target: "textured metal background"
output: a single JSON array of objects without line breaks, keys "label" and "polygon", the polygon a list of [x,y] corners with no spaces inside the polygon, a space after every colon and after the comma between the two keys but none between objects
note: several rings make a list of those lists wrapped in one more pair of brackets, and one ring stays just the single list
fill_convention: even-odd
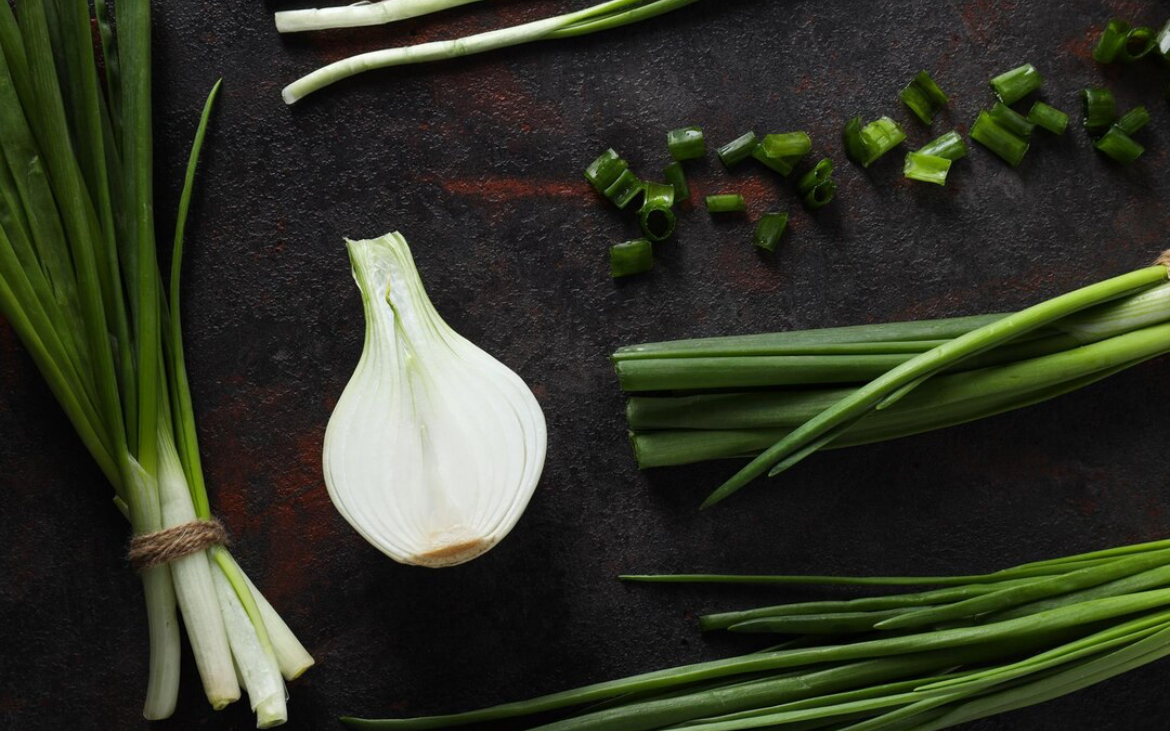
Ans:
[{"label": "textured metal background", "polygon": [[[220,74],[226,89],[210,136],[190,233],[185,300],[190,368],[213,504],[236,538],[239,558],[320,662],[292,688],[290,729],[330,729],[339,714],[416,714],[469,708],[736,651],[748,645],[698,636],[696,612],[808,594],[622,586],[612,578],[620,571],[967,573],[1070,552],[1165,536],[1170,525],[1166,438],[1170,361],[1156,361],[1057,402],[950,431],[819,457],[702,515],[694,508],[732,465],[637,473],[627,447],[619,397],[606,357],[617,345],[649,340],[965,314],[1015,308],[1142,264],[1170,242],[1166,72],[1153,64],[1102,70],[1089,59],[1094,32],[1113,14],[1152,24],[1165,21],[1166,3],[891,0],[883,2],[713,0],[639,28],[416,69],[371,73],[287,110],[277,95],[282,84],[328,60],[375,47],[451,36],[532,18],[582,3],[503,0],[389,28],[279,39],[270,20],[277,3],[158,2],[156,82],[160,226],[171,221],[182,166],[204,94]],[[331,507],[320,475],[320,447],[327,419],[360,353],[364,323],[340,239],[378,235],[394,228],[407,235],[435,304],[454,327],[522,374],[542,401],[550,427],[548,464],[530,509],[509,539],[471,565],[437,571],[397,566],[361,540]],[[8,327],[0,330],[0,728],[137,729],[148,655],[141,588],[122,558],[127,533],[109,492]],[[691,169],[698,194],[734,188],[749,194],[751,210],[791,209],[791,233],[773,258],[753,251],[747,219],[712,221],[702,210],[686,211],[651,275],[615,285],[607,276],[606,246],[632,234],[632,223],[595,199],[579,173],[597,152],[613,144],[648,175],[664,164],[664,130],[699,123],[715,143],[742,133],[808,129],[820,154],[838,161],[839,200],[813,217],[801,211],[789,185],[749,166],[729,176],[710,160]],[[1024,165],[1014,171],[976,145],[943,189],[902,180],[900,153],[864,172],[842,160],[838,132],[847,116],[889,114],[905,123],[913,145],[972,119],[991,99],[985,80],[1027,60],[1048,77],[1043,98],[1077,114],[1066,138],[1038,137]],[[970,727],[981,729],[1163,729],[1170,711],[1170,664],[1163,663],[1057,702]],[[1150,152],[1128,170],[1097,156],[1080,130],[1076,90],[1091,83],[1111,86],[1123,108],[1145,102],[1155,121],[1140,137]],[[179,710],[161,729],[247,729],[254,721],[242,703],[216,715],[206,705],[188,657]],[[896,93],[920,67],[929,69],[954,101],[930,133],[909,118]]]}]

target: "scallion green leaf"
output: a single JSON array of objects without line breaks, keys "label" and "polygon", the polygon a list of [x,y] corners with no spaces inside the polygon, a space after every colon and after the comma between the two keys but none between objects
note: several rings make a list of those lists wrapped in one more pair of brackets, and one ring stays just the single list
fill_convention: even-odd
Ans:
[{"label": "scallion green leaf", "polygon": [[1093,52],[1093,58],[1100,63],[1113,63],[1126,43],[1126,35],[1130,27],[1128,23],[1120,19],[1115,18],[1110,20],[1103,31]]},{"label": "scallion green leaf", "polygon": [[945,185],[947,176],[951,165],[951,160],[947,158],[925,154],[918,152],[909,152],[906,156],[904,168],[904,174],[906,178],[937,184],[941,186]]},{"label": "scallion green leaf", "polygon": [[670,131],[667,135],[667,143],[670,154],[675,161],[682,161],[701,158],[706,155],[706,143],[703,131],[698,127],[691,126]]},{"label": "scallion green leaf", "polygon": [[970,137],[997,154],[1012,166],[1018,166],[1023,159],[1029,148],[1029,142],[1003,127],[992,118],[988,112],[982,111],[970,131]]},{"label": "scallion green leaf", "polygon": [[775,212],[764,214],[756,227],[753,240],[756,247],[770,252],[775,251],[780,240],[786,229],[789,217],[788,213]]},{"label": "scallion green leaf", "polygon": [[990,116],[1001,126],[1019,137],[1029,138],[1036,125],[1025,117],[1016,112],[1002,102],[998,102],[989,112]]},{"label": "scallion green leaf", "polygon": [[1087,88],[1082,90],[1085,116],[1084,127],[1091,134],[1100,134],[1110,127],[1116,119],[1116,105],[1112,92],[1103,88]]},{"label": "scallion green leaf", "polygon": [[1127,135],[1131,135],[1135,134],[1146,126],[1150,121],[1151,117],[1145,106],[1138,106],[1130,110],[1123,115],[1116,121],[1115,126]]},{"label": "scallion green leaf", "polygon": [[586,178],[598,192],[604,194],[609,187],[613,185],[628,168],[628,163],[618,155],[616,151],[611,148],[603,153],[592,163],[588,166],[584,173]]},{"label": "scallion green leaf", "polygon": [[664,173],[664,180],[674,188],[675,200],[681,202],[690,199],[690,191],[688,182],[681,162],[675,161],[666,166]]},{"label": "scallion green leaf", "polygon": [[1061,135],[1065,132],[1069,119],[1069,115],[1041,101],[1037,101],[1033,105],[1028,115],[1028,121],[1054,134]]},{"label": "scallion green leaf", "polygon": [[617,278],[645,272],[651,270],[653,266],[652,243],[645,239],[636,239],[612,246],[610,250],[610,258],[611,274],[613,278]]},{"label": "scallion green leaf", "polygon": [[1115,124],[1095,142],[1095,148],[1121,164],[1129,164],[1133,162],[1144,153],[1144,147],[1134,140]]},{"label": "scallion green leaf", "polygon": [[629,169],[624,169],[610,186],[605,189],[604,194],[612,203],[620,209],[624,209],[644,192],[645,185],[643,181]]},{"label": "scallion green leaf", "polygon": [[900,97],[907,107],[925,124],[929,126],[939,110],[947,104],[949,100],[947,96],[924,69],[918,73],[915,77],[900,93]]},{"label": "scallion green leaf", "polygon": [[1004,104],[1010,105],[1021,99],[1040,88],[1043,83],[1043,79],[1032,64],[1025,64],[1021,66],[994,77],[989,83],[996,94]]},{"label": "scallion green leaf", "polygon": [[730,168],[752,156],[759,144],[759,140],[754,132],[750,131],[721,147],[717,151],[718,156],[725,166]]},{"label": "scallion green leaf", "polygon": [[705,197],[706,208],[712,213],[727,213],[742,212],[746,210],[746,203],[744,197],[740,194],[718,194]]},{"label": "scallion green leaf", "polygon": [[922,155],[944,158],[951,161],[955,161],[964,158],[968,152],[968,148],[960,135],[955,131],[951,131],[942,135],[916,151]]},{"label": "scallion green leaf", "polygon": [[639,223],[645,238],[653,242],[659,242],[668,238],[674,233],[676,218],[672,209],[675,198],[675,188],[671,185],[652,182],[646,182],[644,188],[644,201],[639,213]]}]

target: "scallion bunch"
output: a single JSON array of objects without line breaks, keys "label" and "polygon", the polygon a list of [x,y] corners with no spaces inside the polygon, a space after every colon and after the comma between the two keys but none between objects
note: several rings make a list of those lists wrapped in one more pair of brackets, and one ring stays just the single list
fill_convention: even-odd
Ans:
[{"label": "scallion bunch", "polygon": [[[92,19],[87,0],[22,0],[15,16],[7,1],[0,5],[0,310],[27,349],[84,444],[115,490],[115,503],[139,538],[179,525],[205,534],[213,520],[202,470],[181,337],[179,287],[184,230],[199,155],[218,85],[207,99],[191,153],[180,204],[168,287],[164,285],[155,243],[151,82],[151,12],[149,0],[124,0],[117,5],[117,36],[105,0],[96,0]],[[179,608],[209,703],[218,709],[238,699],[243,685],[262,728],[283,723],[287,717],[284,680],[298,676],[314,661],[221,544],[171,560],[158,553],[141,565],[150,637],[150,667],[144,714],[149,720],[170,717],[176,703],[180,663]],[[91,26],[100,29],[100,50],[95,51]],[[155,535],[169,551],[177,546]]]}]

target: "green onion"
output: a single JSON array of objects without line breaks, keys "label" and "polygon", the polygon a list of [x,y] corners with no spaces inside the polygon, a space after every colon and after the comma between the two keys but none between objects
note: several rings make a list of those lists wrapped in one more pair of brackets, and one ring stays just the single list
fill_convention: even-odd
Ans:
[{"label": "green onion", "polygon": [[617,278],[645,272],[651,270],[653,266],[652,243],[645,239],[637,239],[612,246],[610,250],[610,264],[612,277]]},{"label": "green onion", "polygon": [[1116,106],[1113,95],[1108,89],[1100,88],[1087,88],[1082,90],[1085,114],[1084,127],[1091,134],[1098,134],[1103,132],[1111,126],[1117,117]]},{"label": "green onion", "polygon": [[816,210],[828,204],[834,198],[837,187],[832,178],[833,166],[831,159],[825,158],[818,162],[816,166],[801,177],[797,184],[797,189],[806,208],[810,210]]},{"label": "green onion", "polygon": [[982,111],[977,119],[970,132],[970,137],[994,152],[1012,166],[1018,166],[1023,159],[1029,148],[1029,143],[1024,139],[1003,127],[992,118],[988,112]]},{"label": "green onion", "polygon": [[1010,105],[1039,89],[1044,81],[1032,64],[1026,64],[994,77],[990,82],[990,85],[1000,100],[1006,105]]},{"label": "green onion", "polygon": [[706,142],[702,130],[698,127],[686,127],[667,132],[667,143],[670,154],[675,161],[682,161],[703,158],[706,154]]},{"label": "green onion", "polygon": [[915,77],[900,93],[900,98],[923,123],[929,126],[939,110],[947,104],[949,100],[947,96],[925,70],[918,73]]},{"label": "green onion", "polygon": [[944,158],[951,161],[955,161],[966,157],[968,150],[966,145],[961,136],[955,131],[951,131],[940,136],[918,150],[918,154]]},{"label": "green onion", "polygon": [[1170,21],[1169,19],[1159,32],[1155,40],[1156,48],[1165,61],[1170,61]]},{"label": "green onion", "polygon": [[750,131],[721,147],[717,151],[718,156],[725,166],[729,168],[734,166],[751,156],[760,143],[754,132]]},{"label": "green onion", "polygon": [[1026,118],[1013,110],[1002,102],[998,102],[989,113],[999,126],[1022,138],[1028,138],[1033,132],[1035,125]]},{"label": "green onion", "polygon": [[609,187],[613,185],[622,174],[628,170],[628,163],[618,155],[615,150],[609,149],[588,166],[585,172],[585,176],[597,192],[604,194]]},{"label": "green onion", "polygon": [[861,128],[859,133],[861,143],[866,153],[863,166],[868,167],[878,159],[903,142],[906,138],[906,134],[898,124],[888,117],[882,117]]},{"label": "green onion", "polygon": [[1117,59],[1126,63],[1132,63],[1143,58],[1156,48],[1158,44],[1155,36],[1155,32],[1151,27],[1141,26],[1132,28],[1126,33],[1125,41],[1117,52]]},{"label": "green onion", "polygon": [[1138,106],[1130,110],[1120,117],[1115,124],[1118,129],[1128,135],[1135,134],[1146,126],[1149,122],[1151,118],[1147,109],[1143,106]]},{"label": "green onion", "polygon": [[612,203],[620,209],[624,209],[640,195],[644,193],[645,183],[629,169],[624,169],[609,187],[605,189],[604,194]]},{"label": "green onion", "polygon": [[934,156],[917,152],[909,152],[906,156],[904,168],[904,177],[911,179],[933,183],[941,186],[945,185],[947,176],[951,165],[951,160],[943,157]]},{"label": "green onion", "polygon": [[[686,7],[698,0],[606,0],[590,7],[556,16],[447,41],[436,41],[360,54],[328,64],[288,85],[282,92],[282,99],[290,105],[317,91],[339,81],[369,70],[450,59],[545,40],[558,40],[612,29],[646,20]],[[353,12],[362,12],[364,5],[358,4]]]},{"label": "green onion", "polygon": [[686,176],[681,162],[675,161],[666,166],[664,173],[665,181],[672,186],[674,190],[674,196],[676,201],[687,201],[690,197],[690,191]]},{"label": "green onion", "polygon": [[746,210],[746,202],[741,194],[719,194],[707,196],[705,200],[707,209],[712,213],[721,213],[742,212]]},{"label": "green onion", "polygon": [[338,28],[363,27],[389,23],[416,17],[467,4],[478,0],[375,0],[357,5],[311,9],[280,11],[275,13],[275,21],[278,32],[287,33]]},{"label": "green onion", "polygon": [[862,120],[858,115],[847,122],[843,130],[843,142],[846,150],[846,154],[849,159],[858,164],[865,165],[869,155],[861,136]]},{"label": "green onion", "polygon": [[1133,162],[1144,153],[1144,147],[1129,136],[1118,125],[1114,125],[1095,142],[1095,148],[1112,159],[1122,164],[1129,164]]},{"label": "green onion", "polygon": [[765,213],[757,225],[754,234],[754,245],[759,248],[771,252],[775,251],[780,240],[786,229],[789,217],[787,213],[777,213]]},{"label": "green onion", "polygon": [[1065,132],[1069,121],[1069,115],[1041,101],[1037,101],[1033,105],[1027,117],[1028,121],[1054,134],[1061,135]]},{"label": "green onion", "polygon": [[772,134],[765,135],[760,144],[765,154],[771,158],[783,158],[802,157],[811,151],[812,146],[811,139],[806,132],[800,131],[796,132]]},{"label": "green onion", "polygon": [[674,233],[676,220],[673,208],[675,197],[675,189],[672,185],[647,182],[644,189],[644,201],[639,213],[639,223],[645,238],[653,242],[660,242],[668,238]]},{"label": "green onion", "polygon": [[758,161],[770,169],[785,177],[791,174],[792,171],[800,160],[802,156],[798,156],[783,158],[771,157],[767,155],[762,146],[757,146],[751,156]]},{"label": "green onion", "polygon": [[1093,52],[1093,58],[1100,63],[1113,63],[1127,42],[1126,35],[1130,27],[1127,22],[1116,18],[1110,20],[1103,31]]}]

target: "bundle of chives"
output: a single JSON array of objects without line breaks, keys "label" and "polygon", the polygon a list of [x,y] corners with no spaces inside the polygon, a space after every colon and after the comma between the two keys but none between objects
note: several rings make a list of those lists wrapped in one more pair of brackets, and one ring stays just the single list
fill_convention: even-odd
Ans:
[{"label": "bundle of chives", "polygon": [[710,496],[705,506],[720,501],[765,472],[777,474],[818,450],[887,440],[975,420],[1044,401],[1170,351],[1170,291],[1165,264],[1159,263],[1044,302],[1014,314],[646,344],[619,349],[613,357],[621,388],[631,394],[627,412],[635,452],[641,467],[676,465],[712,459],[756,456],[751,462]]},{"label": "bundle of chives", "polygon": [[[242,684],[263,728],[280,724],[287,718],[284,680],[297,677],[314,661],[221,544],[171,559],[148,547],[171,543],[163,529],[178,528],[219,540],[205,487],[181,337],[179,291],[184,229],[199,156],[218,85],[207,99],[191,153],[175,228],[169,292],[164,288],[155,243],[151,77],[151,13],[149,0],[119,2],[116,38],[105,1],[96,0],[92,19],[87,0],[20,1],[19,22],[6,1],[0,7],[0,306],[83,442],[115,490],[114,503],[131,524],[144,587],[150,640],[150,663],[144,717],[162,719],[173,713],[178,692],[180,639],[175,607],[179,608],[209,703],[218,709],[239,698]],[[92,23],[100,29],[101,49],[94,50]]]},{"label": "bundle of chives", "polygon": [[[675,576],[628,576],[627,580],[665,582],[733,582],[793,585],[934,586],[927,591],[756,608],[702,617],[702,628],[785,635],[791,641],[756,653],[656,671],[479,710],[442,716],[376,720],[342,718],[351,728],[398,731],[430,731],[507,719],[525,719],[512,727],[553,731],[649,731],[656,729],[739,731],[750,729],[822,729],[932,731],[1051,700],[1170,655],[1170,542],[1160,541],[1032,563],[988,575],[927,577]],[[527,718],[561,710],[557,721]]]}]

